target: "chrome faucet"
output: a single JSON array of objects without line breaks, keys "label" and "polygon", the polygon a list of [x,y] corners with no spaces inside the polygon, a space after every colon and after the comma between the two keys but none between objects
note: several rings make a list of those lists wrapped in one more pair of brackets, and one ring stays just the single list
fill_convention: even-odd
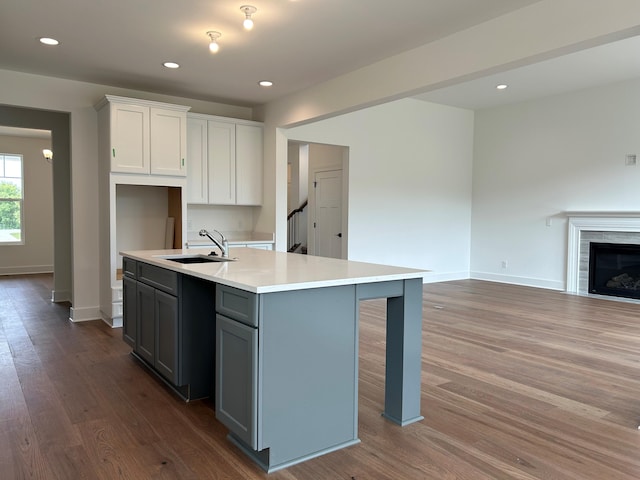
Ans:
[{"label": "chrome faucet", "polygon": [[220,232],[216,230],[212,230],[219,235],[221,240],[219,241],[212,237],[206,229],[202,229],[199,231],[199,235],[208,237],[221,251],[221,256],[224,258],[228,257],[228,242],[224,235]]}]

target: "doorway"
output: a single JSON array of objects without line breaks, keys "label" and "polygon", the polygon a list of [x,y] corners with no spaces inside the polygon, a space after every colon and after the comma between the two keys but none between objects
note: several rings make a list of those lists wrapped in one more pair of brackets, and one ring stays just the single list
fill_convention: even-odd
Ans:
[{"label": "doorway", "polygon": [[[301,250],[311,255],[339,258],[347,258],[348,237],[347,233],[348,217],[348,168],[349,148],[345,146],[314,143],[291,140],[288,146],[288,201],[290,215],[300,209],[304,223],[298,227],[304,230],[297,240],[304,239]],[[292,236],[290,228],[287,236]],[[298,205],[304,205],[302,211]]]},{"label": "doorway", "polygon": [[52,302],[72,302],[72,220],[71,212],[70,127],[70,113],[11,106],[0,105],[0,126],[26,128],[51,131],[51,149],[54,153],[53,172],[53,194],[54,242],[53,265],[54,275],[52,295]]}]

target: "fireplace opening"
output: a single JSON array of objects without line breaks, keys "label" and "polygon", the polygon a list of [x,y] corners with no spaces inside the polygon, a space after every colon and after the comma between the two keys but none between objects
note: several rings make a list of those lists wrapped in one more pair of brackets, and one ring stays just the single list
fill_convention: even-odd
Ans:
[{"label": "fireplace opening", "polygon": [[640,299],[640,244],[619,244],[591,242],[589,258],[589,292],[604,295]]}]

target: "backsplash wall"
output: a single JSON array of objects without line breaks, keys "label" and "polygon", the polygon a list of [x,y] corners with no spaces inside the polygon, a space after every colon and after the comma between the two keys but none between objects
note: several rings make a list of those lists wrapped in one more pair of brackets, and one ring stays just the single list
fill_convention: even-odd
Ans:
[{"label": "backsplash wall", "polygon": [[201,205],[187,205],[187,239],[197,239],[199,230],[203,228],[210,230],[216,229],[222,232],[252,232],[254,229],[256,215],[256,211],[260,207],[244,206]]}]

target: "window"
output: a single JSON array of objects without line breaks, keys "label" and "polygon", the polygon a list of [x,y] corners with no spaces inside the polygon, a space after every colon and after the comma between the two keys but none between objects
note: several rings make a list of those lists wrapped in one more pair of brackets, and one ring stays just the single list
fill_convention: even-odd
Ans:
[{"label": "window", "polygon": [[19,244],[23,243],[23,159],[22,155],[16,154],[0,154],[0,244]]}]

